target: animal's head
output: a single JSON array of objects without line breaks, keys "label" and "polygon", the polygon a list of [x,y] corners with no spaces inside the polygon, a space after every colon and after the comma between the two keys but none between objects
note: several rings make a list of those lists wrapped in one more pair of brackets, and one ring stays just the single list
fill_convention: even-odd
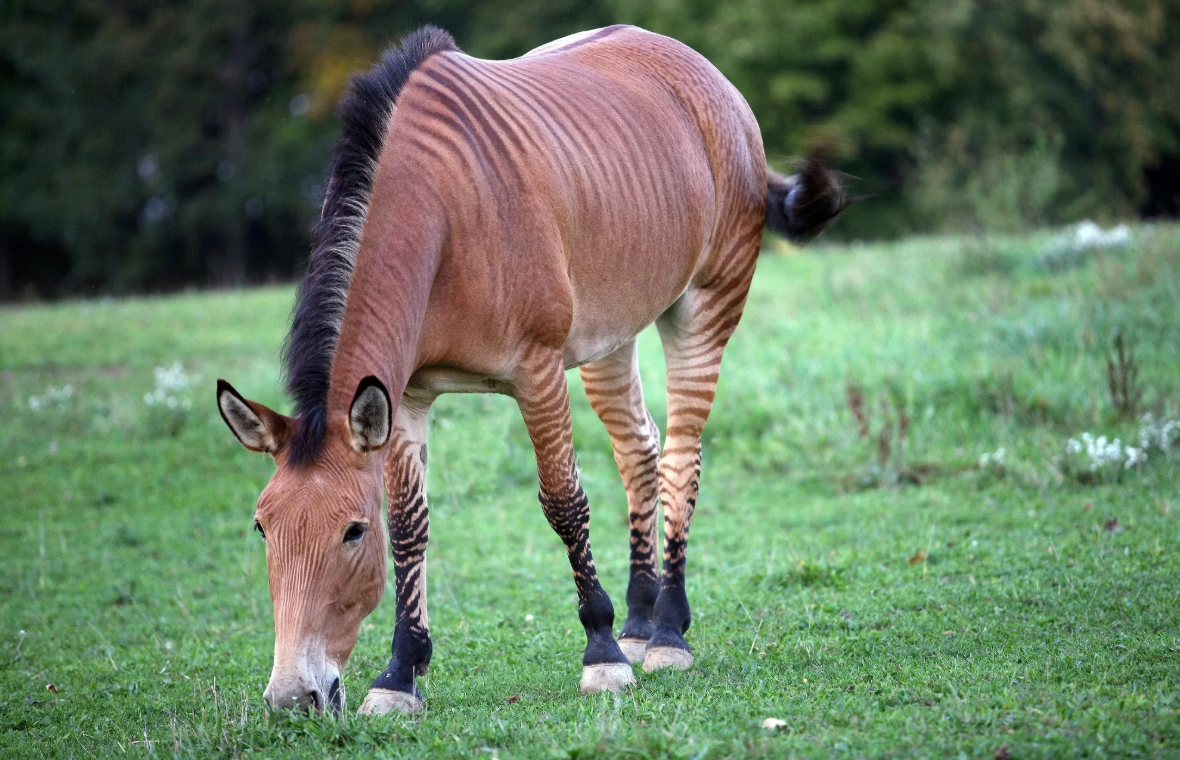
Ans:
[{"label": "animal's head", "polygon": [[360,382],[346,419],[330,420],[321,454],[313,462],[300,466],[288,462],[287,449],[299,422],[240,396],[227,382],[218,381],[217,400],[220,413],[231,431],[248,450],[272,455],[278,468],[258,499],[254,523],[265,544],[275,626],[274,662],[264,699],[270,708],[344,709],[344,695],[339,678],[356,641],[362,619],[378,605],[383,593],[387,574],[386,545],[380,511],[382,496],[380,452],[391,432],[392,408],[387,390],[375,377]]}]

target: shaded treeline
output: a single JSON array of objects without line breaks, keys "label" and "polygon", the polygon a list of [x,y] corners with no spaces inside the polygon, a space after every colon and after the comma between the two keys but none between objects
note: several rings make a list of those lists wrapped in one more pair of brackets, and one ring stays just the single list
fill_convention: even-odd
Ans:
[{"label": "shaded treeline", "polygon": [[411,0],[405,1],[199,0],[187,3],[5,0],[0,6],[0,298],[169,289],[186,285],[227,285],[292,278],[302,271],[336,127],[332,108],[350,73],[367,66],[384,46],[418,23],[433,22],[450,30],[467,53],[484,57],[510,57],[563,34],[616,22],[635,23],[679,38],[707,55],[746,95],[761,122],[769,156],[780,166],[819,142],[830,147],[855,192],[871,197],[848,214],[832,234],[873,238],[935,228],[1004,229],[1078,219],[1177,214],[1180,195],[1180,3],[1170,0]]}]

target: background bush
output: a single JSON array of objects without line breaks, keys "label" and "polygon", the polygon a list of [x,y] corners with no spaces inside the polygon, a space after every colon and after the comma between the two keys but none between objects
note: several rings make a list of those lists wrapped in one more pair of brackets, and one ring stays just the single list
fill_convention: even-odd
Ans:
[{"label": "background bush", "polygon": [[483,57],[511,57],[566,33],[616,22],[635,23],[683,40],[711,58],[745,95],[760,119],[769,156],[781,166],[819,140],[831,145],[855,192],[869,197],[832,230],[836,236],[865,238],[936,229],[1006,230],[1078,219],[1177,214],[1180,185],[1180,4],[1166,0],[485,0],[217,1],[166,4],[136,0],[116,4],[90,0],[18,0],[0,5],[0,298],[151,290],[291,279],[301,271],[336,128],[332,109],[348,77],[406,30],[427,21],[450,29],[466,52]]}]

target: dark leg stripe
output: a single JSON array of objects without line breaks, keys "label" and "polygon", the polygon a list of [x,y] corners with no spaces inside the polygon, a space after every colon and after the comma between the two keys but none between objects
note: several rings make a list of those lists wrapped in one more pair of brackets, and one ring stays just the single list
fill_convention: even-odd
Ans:
[{"label": "dark leg stripe", "polygon": [[426,615],[425,555],[429,540],[429,511],[424,489],[425,447],[415,443],[401,447],[396,453],[391,453],[386,473],[390,546],[394,562],[396,599],[396,619],[390,664],[373,682],[372,687],[419,694],[414,677],[424,674],[428,669],[432,653],[432,646]]}]

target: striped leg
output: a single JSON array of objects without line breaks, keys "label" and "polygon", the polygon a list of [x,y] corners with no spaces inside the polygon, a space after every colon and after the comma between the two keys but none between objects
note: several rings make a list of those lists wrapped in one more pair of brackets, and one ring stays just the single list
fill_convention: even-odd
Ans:
[{"label": "striped leg", "polygon": [[605,691],[617,691],[635,682],[631,667],[613,636],[614,607],[598,580],[589,542],[589,511],[587,498],[579,483],[574,456],[568,391],[560,352],[547,353],[515,387],[516,397],[536,453],[540,486],[539,497],[547,520],[564,543],[573,572],[579,600],[579,613],[588,641],[583,660],[582,692],[587,694]]},{"label": "striped leg", "polygon": [[644,404],[639,373],[636,342],[632,341],[601,360],[582,366],[581,375],[589,401],[611,436],[615,459],[627,493],[630,534],[630,575],[627,593],[628,616],[619,637],[620,648],[631,662],[643,662],[648,640],[654,632],[654,608],[659,588],[657,557],[657,508],[659,493],[659,431]]},{"label": "striped leg", "polygon": [[425,492],[427,419],[430,402],[404,397],[396,415],[385,471],[389,533],[395,572],[396,602],[396,622],[390,664],[374,681],[359,711],[364,714],[384,714],[392,711],[415,712],[425,706],[414,677],[426,674],[431,657],[432,645],[428,628],[426,574],[426,551],[428,543],[428,509]]},{"label": "striped leg", "polygon": [[706,290],[689,290],[677,305],[660,319],[658,324],[666,358],[668,405],[667,435],[660,462],[660,498],[664,513],[664,557],[661,584],[655,607],[655,632],[649,640],[643,667],[648,672],[667,667],[681,669],[690,668],[694,659],[684,637],[691,618],[685,587],[686,554],[689,530],[698,495],[701,458],[701,434],[713,402],[724,347],[740,316],[745,294],[744,287]]}]

